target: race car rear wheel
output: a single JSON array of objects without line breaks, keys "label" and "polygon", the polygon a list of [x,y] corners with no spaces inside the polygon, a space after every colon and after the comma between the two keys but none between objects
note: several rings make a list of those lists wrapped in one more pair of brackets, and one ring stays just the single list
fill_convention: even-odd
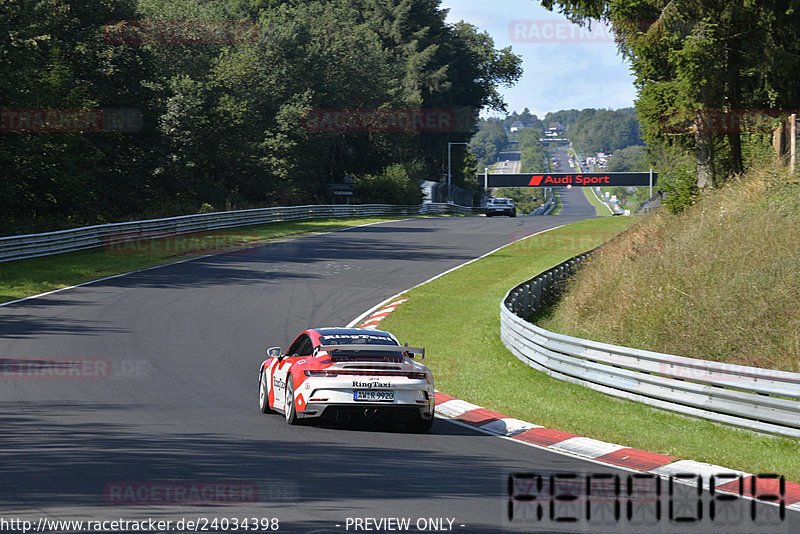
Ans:
[{"label": "race car rear wheel", "polygon": [[295,404],[293,381],[291,374],[287,377],[286,384],[285,395],[286,403],[285,410],[286,420],[288,424],[293,425],[297,424],[298,420],[296,413]]},{"label": "race car rear wheel", "polygon": [[260,372],[259,381],[259,405],[261,413],[271,413],[272,411],[269,405],[267,386],[266,378],[265,377],[265,373],[262,368],[262,371]]}]

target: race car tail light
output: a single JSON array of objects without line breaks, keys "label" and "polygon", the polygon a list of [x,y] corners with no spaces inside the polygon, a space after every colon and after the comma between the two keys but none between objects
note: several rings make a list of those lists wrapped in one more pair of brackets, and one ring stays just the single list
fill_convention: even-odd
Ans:
[{"label": "race car tail light", "polygon": [[410,379],[423,379],[427,378],[426,372],[408,371],[393,371],[365,369],[359,370],[304,370],[305,376],[316,377],[325,377],[348,376],[357,375],[361,376],[365,375],[370,376],[383,376],[406,377]]},{"label": "race car tail light", "polygon": [[406,376],[411,379],[424,379],[427,377],[426,373],[422,372],[408,372],[410,373],[406,373]]}]

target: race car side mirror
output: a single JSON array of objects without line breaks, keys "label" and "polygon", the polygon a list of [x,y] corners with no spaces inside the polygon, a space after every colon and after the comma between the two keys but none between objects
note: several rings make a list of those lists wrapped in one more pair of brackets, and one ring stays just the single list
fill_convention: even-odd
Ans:
[{"label": "race car side mirror", "polygon": [[281,348],[279,347],[271,347],[266,350],[266,353],[267,357],[272,358],[279,358],[281,355]]}]

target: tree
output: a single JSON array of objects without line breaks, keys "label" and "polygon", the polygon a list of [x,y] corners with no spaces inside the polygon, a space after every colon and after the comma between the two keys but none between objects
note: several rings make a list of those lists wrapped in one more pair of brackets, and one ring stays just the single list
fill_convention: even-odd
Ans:
[{"label": "tree", "polygon": [[497,160],[499,152],[503,150],[508,143],[508,137],[506,131],[503,129],[501,121],[494,119],[480,120],[478,132],[470,139],[469,150],[476,156],[478,168],[482,168],[490,166]]},{"label": "tree", "polygon": [[601,151],[613,152],[626,147],[643,143],[639,135],[638,121],[634,112],[630,107],[618,110],[598,110],[588,114],[588,110],[583,110],[571,125],[566,134],[573,143],[577,150],[589,153]]},{"label": "tree", "polygon": [[546,152],[539,139],[544,134],[541,130],[534,128],[526,128],[518,133],[518,145],[521,155],[521,172],[543,172],[547,171],[545,160],[546,160]]},{"label": "tree", "polygon": [[376,203],[406,205],[417,205],[421,203],[424,197],[419,182],[410,177],[402,165],[395,164],[388,167],[379,175],[367,175],[355,177],[355,197],[358,202],[365,203]]},{"label": "tree", "polygon": [[[142,126],[138,132],[17,132],[0,135],[0,159],[6,179],[0,181],[3,209],[0,218],[5,231],[48,229],[135,218],[191,213],[208,204],[216,209],[324,202],[326,184],[342,180],[345,174],[383,176],[399,164],[413,180],[440,177],[446,167],[448,142],[467,141],[477,129],[478,111],[485,106],[498,110],[505,107],[497,87],[514,83],[521,75],[520,60],[509,48],[498,50],[488,35],[465,23],[448,24],[439,0],[221,0],[210,2],[203,0],[0,0],[0,86],[4,108],[65,109],[129,108],[141,112]],[[421,110],[437,110],[452,119],[445,131],[386,127],[339,127],[321,131],[308,127],[309,112],[324,110]],[[164,33],[147,42],[116,42],[108,36],[134,30],[136,20],[157,21],[178,34]],[[454,158],[453,184],[479,188],[474,176],[475,160]],[[231,26],[245,28],[235,39],[213,40]],[[184,33],[200,32],[201,43],[175,41]],[[484,146],[499,146],[499,138]],[[216,25],[221,33],[208,33]]]},{"label": "tree", "polygon": [[697,184],[701,187],[712,187],[741,171],[745,165],[741,131],[736,128],[715,128],[708,120],[716,114],[732,122],[741,109],[793,108],[800,97],[800,79],[795,74],[800,67],[800,40],[797,35],[800,24],[800,2],[796,0],[769,0],[765,2],[742,2],[675,0],[666,3],[653,0],[543,0],[543,5],[550,9],[557,8],[571,20],[583,22],[591,18],[611,22],[617,35],[620,51],[630,61],[638,91],[636,107],[642,125],[643,137],[648,145],[695,151]]},{"label": "tree", "polygon": [[639,145],[635,145],[629,147],[614,151],[613,156],[609,159],[607,172],[643,172],[648,170],[647,156],[644,146]]}]

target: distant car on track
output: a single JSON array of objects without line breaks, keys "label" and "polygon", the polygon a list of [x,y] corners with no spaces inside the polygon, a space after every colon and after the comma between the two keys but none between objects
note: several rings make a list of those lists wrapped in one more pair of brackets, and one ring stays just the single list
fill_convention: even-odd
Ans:
[{"label": "distant car on track", "polygon": [[433,425],[435,404],[433,375],[426,366],[414,360],[416,354],[424,359],[424,349],[402,346],[393,335],[385,331],[354,328],[312,328],[301,333],[284,353],[279,347],[269,348],[259,374],[259,405],[262,413],[282,412],[289,424],[296,424],[302,419],[323,418],[335,421],[356,421],[361,420],[403,423],[410,431],[428,431]]},{"label": "distant car on track", "polygon": [[493,198],[488,200],[485,209],[485,213],[486,217],[491,217],[495,215],[507,215],[511,217],[516,217],[516,206],[511,199],[505,198]]}]

